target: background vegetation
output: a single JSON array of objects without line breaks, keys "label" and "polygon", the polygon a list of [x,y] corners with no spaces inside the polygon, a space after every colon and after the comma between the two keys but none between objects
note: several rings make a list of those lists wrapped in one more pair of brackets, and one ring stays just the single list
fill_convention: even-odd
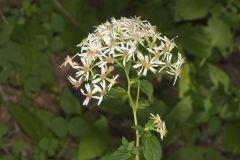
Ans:
[{"label": "background vegetation", "polygon": [[183,74],[177,85],[172,86],[172,79],[161,75],[150,79],[153,85],[153,103],[139,112],[141,124],[145,124],[151,112],[160,114],[166,122],[169,133],[166,139],[161,142],[163,155],[163,159],[174,160],[236,160],[240,158],[240,82],[240,0],[108,0],[0,0],[0,153],[0,160],[46,160],[50,159],[63,160],[70,160],[107,159],[107,156],[119,147],[123,135],[128,141],[134,140],[134,129],[128,129],[134,124],[131,118],[131,111],[121,93],[117,93],[118,99],[107,99],[103,105],[98,107],[93,104],[88,107],[82,107],[82,98],[78,92],[70,87],[66,75],[67,70],[60,70],[59,67],[64,60],[65,54],[73,54],[77,52],[76,46],[88,33],[94,31],[93,27],[113,17],[118,18],[122,16],[140,16],[155,25],[162,34],[172,38],[178,35],[177,42],[179,48],[185,55],[186,61]]}]

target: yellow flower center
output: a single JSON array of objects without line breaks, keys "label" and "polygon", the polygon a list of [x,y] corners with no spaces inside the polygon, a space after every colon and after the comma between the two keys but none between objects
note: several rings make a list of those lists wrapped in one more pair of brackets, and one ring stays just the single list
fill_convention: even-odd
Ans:
[{"label": "yellow flower center", "polygon": [[168,130],[164,128],[162,131],[162,135],[165,136],[167,135],[168,131]]},{"label": "yellow flower center", "polygon": [[150,69],[151,65],[150,63],[145,63],[144,66],[146,69]]}]

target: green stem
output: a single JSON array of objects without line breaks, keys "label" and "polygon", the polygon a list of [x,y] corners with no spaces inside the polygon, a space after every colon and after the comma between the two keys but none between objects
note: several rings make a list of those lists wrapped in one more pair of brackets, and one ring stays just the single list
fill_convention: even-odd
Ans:
[{"label": "green stem", "polygon": [[[134,102],[131,94],[131,85],[132,83],[127,72],[125,71],[126,76],[128,84],[128,88],[127,92],[130,103],[131,108],[132,108],[134,120],[134,125],[136,126],[138,125],[137,114],[137,110],[139,97],[140,89],[140,85],[138,82],[138,87],[136,100],[134,104]],[[136,130],[136,147],[139,147],[139,140],[140,138],[138,130]],[[137,155],[136,154],[135,160],[139,160],[139,156]]]}]

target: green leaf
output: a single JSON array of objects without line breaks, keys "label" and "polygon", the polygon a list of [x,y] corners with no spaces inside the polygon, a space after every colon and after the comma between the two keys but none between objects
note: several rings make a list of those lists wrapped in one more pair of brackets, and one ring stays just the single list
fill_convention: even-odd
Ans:
[{"label": "green leaf", "polygon": [[77,137],[83,135],[88,129],[89,131],[89,127],[90,127],[87,121],[84,119],[80,117],[73,117],[69,122],[68,128],[70,135]]},{"label": "green leaf", "polygon": [[31,97],[36,95],[40,89],[40,85],[41,85],[38,77],[34,76],[32,76],[28,78],[24,81],[24,91],[27,95],[31,96]]},{"label": "green leaf", "polygon": [[182,98],[182,99],[172,110],[169,115],[170,117],[174,119],[179,123],[183,123],[192,115],[193,111],[192,105],[192,101],[190,96],[189,96]]},{"label": "green leaf", "polygon": [[143,139],[142,137],[143,145],[143,153],[146,160],[160,160],[162,156],[161,146],[158,139],[153,135],[151,134],[146,134],[148,135],[144,135]]},{"label": "green leaf", "polygon": [[10,155],[0,155],[0,159],[3,160],[15,160],[14,156]]},{"label": "green leaf", "polygon": [[224,147],[226,151],[231,152],[235,154],[237,153],[240,154],[240,135],[239,137],[240,130],[240,126],[239,124],[235,125],[234,124],[232,125],[226,125],[224,128],[224,140],[223,138]]},{"label": "green leaf", "polygon": [[100,119],[95,122],[91,128],[82,135],[80,141],[79,145],[78,160],[85,160],[92,159],[95,157],[97,157],[103,154],[103,153],[106,149],[108,145],[109,136],[108,131],[108,126],[106,118],[102,117]]},{"label": "green leaf", "polygon": [[211,55],[212,47],[212,41],[211,37],[206,29],[206,28],[199,26],[193,26],[186,24],[188,25],[183,25],[177,28],[175,32],[176,35],[179,35],[179,38],[176,39],[182,47],[186,49],[190,54],[193,54],[197,56],[202,58],[206,58],[210,56]]},{"label": "green leaf", "polygon": [[225,160],[225,156],[224,158],[221,154],[214,150],[209,148],[196,146],[191,146],[189,147],[183,147],[179,149],[173,154],[170,156],[170,160]]},{"label": "green leaf", "polygon": [[115,87],[113,88],[109,91],[109,92],[107,96],[110,98],[118,98],[125,99],[127,97],[127,93],[124,88],[120,87]]},{"label": "green leaf", "polygon": [[61,37],[59,36],[57,36],[52,39],[51,49],[53,52],[57,52],[61,51],[64,47],[64,43]]},{"label": "green leaf", "polygon": [[56,149],[59,147],[59,143],[58,142],[55,138],[51,138],[43,137],[38,144],[38,147],[45,153],[49,156],[54,156],[55,154]]},{"label": "green leaf", "polygon": [[7,24],[1,21],[0,24],[0,45],[1,45],[8,41],[10,37],[11,36],[9,36],[12,30],[12,27],[9,26],[9,24]]},{"label": "green leaf", "polygon": [[225,91],[228,91],[230,81],[228,75],[223,71],[217,67],[211,64],[209,64],[208,67],[208,71],[210,78],[213,83],[215,87],[219,87],[219,84],[222,84],[224,87]]},{"label": "green leaf", "polygon": [[8,130],[8,129],[6,125],[2,123],[0,123],[0,138],[6,134]]},{"label": "green leaf", "polygon": [[62,16],[62,15],[55,13],[54,12],[51,16],[51,27],[54,32],[62,32],[64,30],[65,26],[65,22],[63,17]]},{"label": "green leaf", "polygon": [[54,132],[59,138],[63,138],[66,137],[66,136],[68,132],[67,126],[68,124],[66,120],[67,119],[65,119],[61,117],[57,117],[53,118],[51,122],[52,122],[51,124],[51,128]]},{"label": "green leaf", "polygon": [[208,8],[210,4],[211,1],[209,0],[203,0],[199,1],[191,0],[175,0],[175,9],[174,7],[175,14],[175,18],[177,21],[182,20],[192,20],[201,18],[207,15]]},{"label": "green leaf", "polygon": [[213,17],[209,20],[208,25],[208,30],[210,35],[211,35],[213,42],[212,40],[212,45],[217,47],[225,57],[227,55],[231,52],[229,52],[226,50],[229,49],[232,47],[233,42],[233,38],[232,33],[230,28],[227,24],[217,17]]},{"label": "green leaf", "polygon": [[188,63],[186,63],[185,65],[184,63],[183,72],[181,75],[179,86],[179,94],[180,98],[183,98],[184,94],[189,91],[191,86],[190,71],[190,67]]},{"label": "green leaf", "polygon": [[132,152],[134,148],[134,144],[133,142],[129,143],[123,136],[122,141],[122,145],[107,158],[105,159],[108,160],[134,160],[135,158],[134,154],[132,154]]},{"label": "green leaf", "polygon": [[148,99],[140,98],[139,97],[139,101],[138,104],[139,102],[138,109],[145,109],[145,108],[150,106],[151,104],[151,103]]},{"label": "green leaf", "polygon": [[147,80],[140,80],[140,87],[142,92],[148,96],[149,101],[152,101],[153,91],[153,87],[152,83]]},{"label": "green leaf", "polygon": [[24,151],[25,147],[25,145],[23,141],[17,140],[19,141],[17,141],[12,145],[11,150],[14,155],[17,156]]},{"label": "green leaf", "polygon": [[221,122],[219,118],[217,117],[213,117],[209,120],[208,125],[208,132],[210,136],[214,135],[220,130],[221,126]]},{"label": "green leaf", "polygon": [[53,133],[50,130],[36,115],[32,113],[25,107],[13,105],[9,105],[11,106],[8,106],[8,109],[16,121],[25,132],[31,137],[34,142],[39,142],[42,138],[43,137],[54,137]]},{"label": "green leaf", "polygon": [[60,98],[60,105],[62,109],[67,116],[69,116],[73,114],[80,113],[80,104],[78,100],[67,87],[63,92]]}]

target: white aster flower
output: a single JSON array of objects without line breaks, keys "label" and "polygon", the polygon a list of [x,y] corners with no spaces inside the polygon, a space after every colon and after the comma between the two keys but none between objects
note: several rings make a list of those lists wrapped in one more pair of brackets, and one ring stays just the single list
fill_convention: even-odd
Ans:
[{"label": "white aster flower", "polygon": [[170,70],[166,72],[170,74],[170,75],[174,75],[175,76],[173,85],[175,85],[176,82],[178,77],[180,77],[180,76],[182,72],[182,71],[181,67],[184,62],[184,60],[181,56],[181,54],[178,54],[178,59],[176,63],[170,66],[169,65]]},{"label": "white aster flower", "polygon": [[107,93],[108,91],[107,90],[106,81],[104,80],[100,82],[101,87],[100,87],[96,85],[94,85],[96,89],[97,87],[97,89],[100,94],[98,102],[98,105],[100,105],[101,101],[102,103],[103,98]]},{"label": "white aster flower", "polygon": [[117,79],[119,75],[115,75],[117,76],[113,76],[112,79],[107,79],[110,83],[108,86],[108,90],[109,90],[117,83],[116,79]]},{"label": "white aster flower", "polygon": [[141,75],[145,76],[147,75],[147,71],[150,70],[154,73],[157,71],[155,70],[157,69],[153,68],[158,66],[154,63],[156,63],[156,59],[154,58],[150,59],[150,57],[146,55],[144,56],[140,53],[136,56],[138,56],[139,62],[137,64],[133,65],[133,68],[140,68],[140,71],[139,69],[138,75],[143,74]]},{"label": "white aster flower", "polygon": [[85,85],[86,92],[85,93],[83,89],[81,89],[82,94],[86,96],[86,98],[83,103],[83,105],[86,105],[84,106],[88,105],[90,99],[95,98],[96,99],[100,99],[100,97],[98,96],[94,96],[94,95],[98,90],[99,89],[95,87],[92,91],[90,85],[88,83],[86,84]]},{"label": "white aster flower", "polygon": [[76,77],[80,77],[78,78],[81,79],[84,77],[88,82],[90,71],[91,73],[91,68],[89,62],[83,58],[81,58],[81,63],[82,61],[83,66],[79,66],[77,67],[78,71],[76,73]]},{"label": "white aster flower", "polygon": [[64,62],[60,67],[60,68],[64,66],[65,68],[68,64],[73,68],[75,68],[75,66],[79,65],[75,62],[73,62],[71,57],[67,55]]},{"label": "white aster flower", "polygon": [[151,117],[150,115],[150,119],[154,120],[153,121],[153,130],[155,130],[155,131],[160,133],[161,138],[163,141],[164,136],[165,138],[168,132],[166,128],[165,122],[161,120],[160,116],[157,114],[156,116],[151,113],[150,112]]},{"label": "white aster flower", "polygon": [[73,86],[73,87],[77,89],[78,88],[82,85],[82,83],[81,79],[79,80],[77,80],[70,76],[68,76],[69,81],[70,81]]}]

